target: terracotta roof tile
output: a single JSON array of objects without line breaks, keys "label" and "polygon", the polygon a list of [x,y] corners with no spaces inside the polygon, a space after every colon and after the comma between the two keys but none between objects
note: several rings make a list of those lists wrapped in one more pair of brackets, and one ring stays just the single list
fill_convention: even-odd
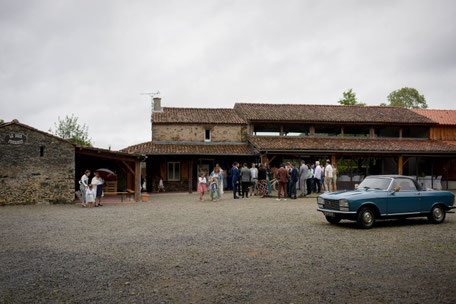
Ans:
[{"label": "terracotta roof tile", "polygon": [[424,109],[412,109],[414,112],[424,116],[442,125],[456,125],[456,110],[446,110]]},{"label": "terracotta roof tile", "polygon": [[257,150],[262,151],[325,151],[382,152],[428,152],[440,153],[445,152],[452,153],[456,153],[456,146],[441,141],[425,139],[390,139],[368,138],[344,138],[324,137],[274,137],[250,136],[249,141]]},{"label": "terracotta roof tile", "polygon": [[384,124],[435,124],[435,122],[428,118],[402,107],[361,106],[325,105],[295,104],[272,104],[250,103],[236,103],[234,107],[238,114],[247,121],[278,121],[301,122],[321,122],[332,123],[332,122]]},{"label": "terracotta roof tile", "polygon": [[224,108],[182,108],[164,107],[162,112],[153,112],[152,117],[153,124],[167,123],[165,124],[174,123],[199,124],[243,124],[247,123],[232,109]]},{"label": "terracotta roof tile", "polygon": [[254,150],[246,143],[225,143],[221,144],[217,143],[184,143],[154,142],[150,141],[125,148],[121,151],[127,152],[131,152],[143,154],[154,155],[160,154],[161,155],[179,154],[188,155],[255,155]]}]

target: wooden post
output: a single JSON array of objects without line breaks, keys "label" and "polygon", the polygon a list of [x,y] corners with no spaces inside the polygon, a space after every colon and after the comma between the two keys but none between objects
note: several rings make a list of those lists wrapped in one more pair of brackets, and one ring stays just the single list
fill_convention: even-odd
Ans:
[{"label": "wooden post", "polygon": [[399,155],[398,166],[398,174],[401,175],[403,174],[403,156],[401,155]]},{"label": "wooden post", "polygon": [[254,128],[254,124],[251,124],[250,127],[250,135],[254,135],[254,131],[255,133]]},{"label": "wooden post", "polygon": [[333,165],[336,161],[336,155],[334,154],[332,155],[331,156],[331,164]]},{"label": "wooden post", "polygon": [[375,137],[375,130],[372,126],[370,129],[370,137],[373,137],[371,138]]},{"label": "wooden post", "polygon": [[140,199],[140,181],[141,183],[140,176],[140,161],[141,160],[137,159],[135,161],[135,184],[134,182],[135,190],[135,200],[137,203]]},{"label": "wooden post", "polygon": [[189,170],[188,182],[189,188],[188,190],[191,195],[193,188],[193,160],[190,160],[189,163],[188,170]]},{"label": "wooden post", "polygon": [[284,136],[284,129],[282,124],[280,127],[280,136]]},{"label": "wooden post", "polygon": [[310,136],[315,136],[315,127],[314,126],[310,126]]},{"label": "wooden post", "polygon": [[400,128],[399,131],[399,138],[402,139],[403,135],[403,128]]}]

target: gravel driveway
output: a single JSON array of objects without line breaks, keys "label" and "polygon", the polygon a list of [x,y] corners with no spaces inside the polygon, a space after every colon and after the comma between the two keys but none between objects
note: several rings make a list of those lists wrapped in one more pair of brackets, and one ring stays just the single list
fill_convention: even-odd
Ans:
[{"label": "gravel driveway", "polygon": [[0,301],[4,303],[59,303],[63,302],[146,303],[225,303],[242,302],[265,303],[293,303],[312,302],[335,303],[395,302],[414,303],[456,303],[456,215],[450,214],[442,225],[429,225],[426,219],[396,220],[381,222],[372,230],[359,230],[353,222],[344,221],[335,226],[327,223],[322,214],[316,212],[316,199],[300,199],[279,202],[271,198],[265,199],[233,200],[229,198],[217,203],[199,202],[197,194],[154,194],[147,203],[107,205],[101,208],[86,209],[75,205],[12,206],[0,208]]}]

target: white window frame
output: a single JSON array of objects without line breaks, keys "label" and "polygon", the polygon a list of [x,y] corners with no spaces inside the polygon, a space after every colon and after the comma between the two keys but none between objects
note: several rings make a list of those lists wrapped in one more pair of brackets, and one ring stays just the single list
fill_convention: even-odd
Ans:
[{"label": "white window frame", "polygon": [[[170,181],[180,181],[181,179],[181,167],[180,162],[167,162],[167,180]],[[177,163],[179,170],[178,175],[176,178],[176,165]],[[171,173],[170,170],[170,164],[174,164],[172,166],[172,171]],[[172,173],[172,176],[171,174]]]},{"label": "white window frame", "polygon": [[[204,131],[204,141],[207,142],[211,142],[212,133],[210,128],[205,128]],[[209,137],[207,140],[206,136],[206,132],[209,132]]]}]

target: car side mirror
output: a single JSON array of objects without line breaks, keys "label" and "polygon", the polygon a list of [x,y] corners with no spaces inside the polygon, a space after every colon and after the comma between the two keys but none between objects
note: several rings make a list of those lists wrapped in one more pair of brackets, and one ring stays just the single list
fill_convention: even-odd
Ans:
[{"label": "car side mirror", "polygon": [[359,184],[355,184],[354,186],[355,190],[358,188]]},{"label": "car side mirror", "polygon": [[396,186],[393,191],[392,193],[394,194],[395,193],[400,191],[401,190],[401,186]]}]

